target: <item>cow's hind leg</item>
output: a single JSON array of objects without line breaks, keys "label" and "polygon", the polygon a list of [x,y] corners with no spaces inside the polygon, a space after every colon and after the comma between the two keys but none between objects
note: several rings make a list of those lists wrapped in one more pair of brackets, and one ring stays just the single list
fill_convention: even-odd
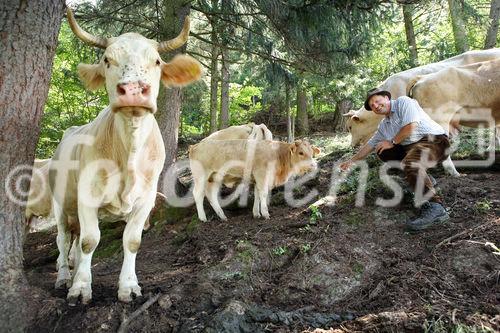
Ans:
[{"label": "cow's hind leg", "polygon": [[459,177],[460,175],[460,174],[456,169],[452,161],[450,156],[448,156],[448,158],[443,161],[442,164],[444,170],[450,175],[454,177]]},{"label": "cow's hind leg", "polygon": [[91,300],[92,296],[91,281],[92,283],[91,268],[91,264],[92,256],[100,240],[100,231],[98,227],[97,208],[86,207],[80,200],[78,203],[78,216],[80,223],[80,235],[78,247],[78,263],[73,281],[72,287],[69,289],[67,297],[70,305],[74,305],[78,300],[79,296],[81,296],[82,303],[86,304]]},{"label": "cow's hind leg", "polygon": [[206,185],[205,192],[208,199],[212,207],[221,220],[226,221],[227,219],[219,203],[218,197],[218,193],[220,186],[220,184],[213,182],[208,181]]},{"label": "cow's hind leg", "polygon": [[135,211],[133,211],[128,219],[123,235],[123,245],[124,257],[121,271],[119,279],[118,299],[123,302],[132,302],[133,296],[142,296],[135,270],[136,256],[141,243],[142,232],[144,227],[145,222],[154,204],[156,192],[153,192],[150,199],[145,202],[153,203],[143,205]]},{"label": "cow's hind leg", "polygon": [[260,203],[259,192],[257,186],[254,186],[254,194],[253,211],[253,215],[256,219],[257,218],[261,217],[260,208]]},{"label": "cow's hind leg", "polygon": [[206,184],[205,178],[201,178],[203,179],[198,179],[194,180],[193,192],[193,196],[195,201],[198,215],[198,218],[202,221],[206,222],[207,220],[203,205],[205,194],[205,182]]},{"label": "cow's hind leg", "polygon": [[71,276],[68,259],[68,254],[70,246],[71,238],[71,233],[68,227],[67,218],[62,209],[55,201],[53,204],[53,210],[57,225],[57,236],[56,241],[59,252],[56,264],[56,269],[58,270],[57,279],[55,285],[55,289],[65,288],[69,288],[71,285]]},{"label": "cow's hind leg", "polygon": [[256,185],[255,186],[258,192],[259,201],[260,209],[261,216],[265,218],[265,219],[269,219],[270,217],[268,210],[268,200],[269,190],[265,183],[263,183],[256,181]]}]

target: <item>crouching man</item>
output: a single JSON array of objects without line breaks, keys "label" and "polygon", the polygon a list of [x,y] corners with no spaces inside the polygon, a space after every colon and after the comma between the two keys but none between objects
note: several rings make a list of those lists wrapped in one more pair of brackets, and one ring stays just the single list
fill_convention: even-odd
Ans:
[{"label": "crouching man", "polygon": [[[429,166],[447,159],[450,145],[448,138],[443,128],[435,122],[425,113],[416,100],[403,96],[392,101],[390,92],[376,88],[369,91],[365,103],[365,108],[385,117],[380,122],[378,129],[370,140],[349,160],[340,165],[341,170],[346,170],[355,162],[363,159],[374,150],[383,162],[394,160],[400,161],[407,181],[415,193],[418,183],[423,181],[423,194],[429,199],[421,205],[421,214],[418,218],[406,222],[407,227],[412,230],[421,230],[445,221],[450,217],[443,206],[442,198],[435,191],[433,182],[427,174],[426,170]],[[416,199],[415,204],[419,205]]]}]

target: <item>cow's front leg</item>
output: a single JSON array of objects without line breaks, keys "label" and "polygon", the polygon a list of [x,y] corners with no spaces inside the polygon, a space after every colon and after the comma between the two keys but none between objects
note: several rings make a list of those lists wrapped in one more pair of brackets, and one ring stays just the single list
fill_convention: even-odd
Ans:
[{"label": "cow's front leg", "polygon": [[[143,228],[146,220],[152,208],[152,204],[144,204],[136,210],[133,210],[128,219],[123,235],[123,246],[124,258],[122,268],[119,279],[118,299],[123,302],[128,302],[132,301],[132,295],[141,296],[141,289],[139,285],[135,270],[136,255],[140,246]],[[154,203],[155,191],[148,202]]]},{"label": "cow's front leg", "polygon": [[98,227],[97,208],[93,208],[86,206],[80,201],[78,203],[78,214],[80,225],[79,249],[75,250],[78,252],[78,265],[75,267],[76,271],[73,281],[72,287],[69,289],[67,297],[70,304],[73,305],[78,301],[80,295],[83,304],[87,304],[91,300],[92,296],[91,284],[92,280],[91,271],[91,264],[92,256],[100,240],[100,231]]},{"label": "cow's front leg", "polygon": [[71,279],[71,275],[69,267],[68,254],[70,244],[71,240],[71,234],[68,228],[68,219],[57,202],[54,201],[52,206],[54,214],[55,219],[57,224],[57,236],[56,240],[59,253],[56,264],[56,268],[58,272],[56,281],[55,286],[56,289],[65,288],[69,288],[72,282]]}]

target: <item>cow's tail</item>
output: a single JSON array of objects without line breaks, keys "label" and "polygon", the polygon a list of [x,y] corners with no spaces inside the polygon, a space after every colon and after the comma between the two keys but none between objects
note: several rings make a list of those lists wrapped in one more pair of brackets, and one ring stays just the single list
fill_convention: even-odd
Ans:
[{"label": "cow's tail", "polygon": [[406,90],[406,96],[413,98],[413,89],[417,82],[419,81],[420,77],[421,76],[416,76],[416,77],[410,80],[407,85]]},{"label": "cow's tail", "polygon": [[268,140],[272,141],[273,140],[273,136],[271,132],[267,127],[265,124],[261,124],[259,125],[263,135],[264,139],[264,140]]},{"label": "cow's tail", "polygon": [[259,133],[259,129],[260,129],[259,125],[252,123],[251,131],[248,137],[248,139],[253,140],[257,140],[261,139]]}]

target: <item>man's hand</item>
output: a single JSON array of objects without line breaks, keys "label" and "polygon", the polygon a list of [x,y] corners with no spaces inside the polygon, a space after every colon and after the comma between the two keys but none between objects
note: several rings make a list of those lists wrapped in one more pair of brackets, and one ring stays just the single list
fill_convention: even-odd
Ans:
[{"label": "man's hand", "polygon": [[343,171],[345,171],[351,167],[351,166],[354,162],[351,160],[347,160],[349,161],[346,161],[340,164],[340,169]]},{"label": "man's hand", "polygon": [[384,150],[393,148],[395,146],[392,143],[392,142],[386,140],[381,142],[376,146],[376,150],[377,154],[381,154]]}]

